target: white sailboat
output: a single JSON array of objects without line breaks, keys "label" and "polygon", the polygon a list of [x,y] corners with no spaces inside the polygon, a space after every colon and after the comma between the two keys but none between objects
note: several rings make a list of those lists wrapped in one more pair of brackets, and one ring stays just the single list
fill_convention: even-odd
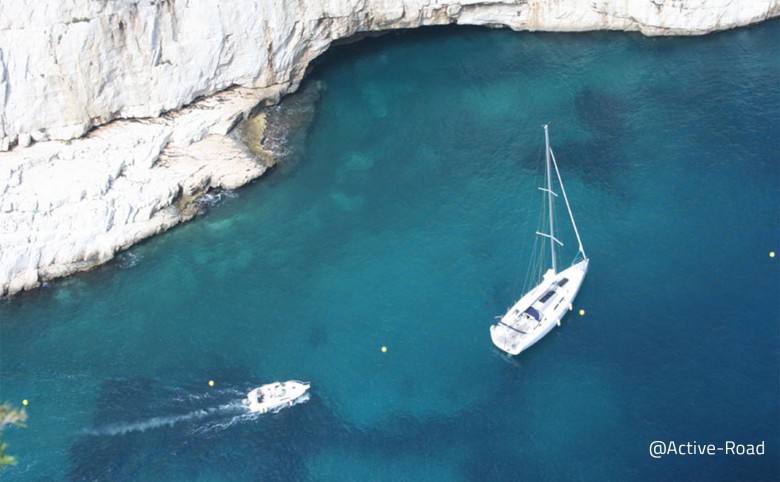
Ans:
[{"label": "white sailboat", "polygon": [[[559,325],[563,316],[572,309],[572,304],[581,286],[587,272],[589,260],[586,255],[582,243],[566,194],[554,155],[550,147],[548,126],[544,124],[545,140],[546,186],[538,188],[544,192],[548,208],[547,232],[535,232],[539,236],[549,240],[551,259],[550,266],[539,280],[533,280],[534,286],[523,295],[490,329],[492,341],[498,348],[511,355],[516,355],[528,348],[545,336],[554,326]],[[570,266],[559,272],[556,257],[556,245],[564,246],[562,242],[555,237],[554,202],[557,195],[553,190],[553,167],[570,217],[579,246],[578,252]]]}]

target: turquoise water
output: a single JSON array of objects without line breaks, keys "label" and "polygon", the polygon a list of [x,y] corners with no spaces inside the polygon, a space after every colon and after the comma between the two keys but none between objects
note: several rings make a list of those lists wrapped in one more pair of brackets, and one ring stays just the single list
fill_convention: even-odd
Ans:
[{"label": "turquoise water", "polygon": [[[132,249],[112,264],[0,303],[0,398],[18,403],[28,398],[29,427],[3,433],[20,464],[3,472],[3,480],[450,480],[767,480],[777,476],[779,468],[780,316],[778,259],[780,224],[780,22],[698,38],[644,38],[633,33],[541,34],[466,28],[440,28],[394,34],[333,49],[318,62],[309,79],[324,85],[316,117],[295,158],[211,209],[207,215]],[[542,144],[541,123],[550,122],[553,144],[592,264],[572,314],[529,352],[511,360],[499,354],[490,342],[488,327],[521,293],[539,201],[535,171]],[[289,377],[312,381],[312,400],[274,415],[248,416],[239,399],[257,384]],[[648,447],[653,440],[765,443],[766,456],[650,457]]]}]

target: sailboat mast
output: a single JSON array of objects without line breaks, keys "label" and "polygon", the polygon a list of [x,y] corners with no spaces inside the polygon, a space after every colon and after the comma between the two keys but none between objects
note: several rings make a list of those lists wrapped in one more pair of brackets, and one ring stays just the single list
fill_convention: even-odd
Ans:
[{"label": "sailboat mast", "polygon": [[551,239],[550,245],[551,249],[552,269],[554,273],[557,273],[555,250],[555,243],[552,241],[555,240],[554,227],[554,215],[553,199],[552,182],[551,169],[550,150],[548,126],[547,124],[544,125],[545,137],[546,172],[549,215],[549,226],[550,230],[549,235]]}]

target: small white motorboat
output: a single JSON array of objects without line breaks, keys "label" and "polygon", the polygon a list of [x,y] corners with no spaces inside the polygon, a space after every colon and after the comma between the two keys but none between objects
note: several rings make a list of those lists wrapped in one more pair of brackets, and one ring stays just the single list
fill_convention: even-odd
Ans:
[{"label": "small white motorboat", "polygon": [[307,395],[310,385],[308,382],[304,382],[293,380],[283,382],[275,382],[258,387],[249,392],[245,402],[251,412],[260,413],[266,413],[270,411],[277,410],[291,406],[303,400],[302,398]]}]

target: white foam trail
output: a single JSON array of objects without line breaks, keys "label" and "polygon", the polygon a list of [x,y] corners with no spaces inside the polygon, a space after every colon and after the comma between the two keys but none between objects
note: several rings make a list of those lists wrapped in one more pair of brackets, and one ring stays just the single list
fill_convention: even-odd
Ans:
[{"label": "white foam trail", "polygon": [[242,410],[246,410],[246,412],[232,417],[226,421],[215,421],[199,427],[193,431],[193,435],[206,433],[214,431],[220,431],[228,428],[238,423],[251,420],[255,420],[263,416],[271,413],[275,414],[286,408],[299,404],[305,403],[310,400],[310,393],[306,393],[299,398],[272,411],[265,414],[250,412],[246,406],[242,403],[239,404]]},{"label": "white foam trail", "polygon": [[249,420],[253,420],[258,418],[263,414],[248,412],[234,416],[225,421],[217,421],[205,424],[203,426],[199,427],[192,431],[193,435],[203,434],[215,431],[220,431],[229,428],[237,423]]},{"label": "white foam trail", "polygon": [[[201,419],[211,416],[226,415],[232,412],[244,412],[224,420],[217,420],[207,423],[193,430],[193,434],[205,433],[217,430],[223,430],[237,423],[258,418],[264,414],[250,412],[246,406],[242,398],[219,406],[202,409],[180,415],[162,416],[134,422],[109,424],[93,429],[86,430],[82,433],[97,436],[111,436],[122,435],[132,432],[144,432],[148,430],[164,427],[169,427],[180,422]],[[268,413],[277,413],[283,409],[306,402],[310,400],[310,394],[306,393],[301,397]]]},{"label": "white foam trail", "polygon": [[137,422],[110,424],[94,429],[85,431],[88,435],[109,436],[122,435],[131,432],[144,432],[148,430],[162,427],[171,426],[180,422],[204,418],[211,415],[227,412],[235,411],[243,408],[241,401],[237,401],[215,407],[198,410],[182,415],[155,417]]},{"label": "white foam trail", "polygon": [[207,416],[208,412],[204,410],[200,410],[183,415],[177,416],[156,417],[143,421],[128,423],[111,424],[92,430],[87,431],[88,434],[93,435],[107,436],[122,435],[127,433],[136,431],[143,432],[150,429],[166,426],[171,426],[178,422],[200,418]]}]

